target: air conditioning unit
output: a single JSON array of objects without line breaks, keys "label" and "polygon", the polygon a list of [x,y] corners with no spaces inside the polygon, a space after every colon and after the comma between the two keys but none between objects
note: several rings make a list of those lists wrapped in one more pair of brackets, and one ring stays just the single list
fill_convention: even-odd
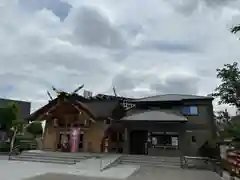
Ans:
[{"label": "air conditioning unit", "polygon": [[84,90],[83,94],[84,98],[91,98],[92,96],[92,92],[90,91]]}]

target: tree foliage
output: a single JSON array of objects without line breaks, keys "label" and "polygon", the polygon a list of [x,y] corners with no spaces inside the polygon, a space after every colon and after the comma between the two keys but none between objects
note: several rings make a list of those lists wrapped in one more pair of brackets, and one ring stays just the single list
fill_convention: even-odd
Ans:
[{"label": "tree foliage", "polygon": [[231,117],[228,112],[226,108],[224,111],[219,111],[215,112],[215,120],[217,129],[217,133],[220,139],[229,137],[229,133],[226,130],[226,129],[229,125],[230,123]]},{"label": "tree foliage", "polygon": [[235,122],[231,122],[230,126],[228,127],[228,131],[231,136],[237,139],[240,139],[240,122],[238,121],[233,121]]},{"label": "tree foliage", "polygon": [[14,104],[16,103],[11,103],[6,106],[4,106],[0,107],[0,123],[1,127],[0,128],[4,130],[9,131],[12,127],[14,123],[14,121],[18,119],[18,113],[19,109],[18,105]]},{"label": "tree foliage", "polygon": [[13,150],[14,146],[15,138],[17,134],[18,133],[23,131],[23,129],[25,122],[24,120],[19,119],[18,115],[19,113],[19,108],[17,104],[15,103],[9,103],[8,105],[4,107],[0,107],[0,124],[2,129],[6,131],[12,131],[13,133],[12,138],[11,136],[10,149],[10,155]]},{"label": "tree foliage", "polygon": [[221,127],[224,127],[228,125],[231,119],[230,115],[227,110],[226,108],[223,112],[223,110],[215,112],[215,116],[216,124]]},{"label": "tree foliage", "polygon": [[240,71],[238,67],[238,63],[236,62],[232,63],[234,64],[224,64],[224,67],[219,69],[217,69],[217,79],[218,77],[221,81],[221,84],[215,89],[215,93],[213,93],[214,98],[215,97],[219,97],[220,99],[219,104],[226,104],[234,106],[238,109],[240,109],[240,103],[239,99],[240,95]]},{"label": "tree foliage", "polygon": [[28,132],[33,135],[35,136],[42,135],[43,131],[42,124],[41,122],[32,122],[32,123],[28,125],[26,129],[27,131]]}]

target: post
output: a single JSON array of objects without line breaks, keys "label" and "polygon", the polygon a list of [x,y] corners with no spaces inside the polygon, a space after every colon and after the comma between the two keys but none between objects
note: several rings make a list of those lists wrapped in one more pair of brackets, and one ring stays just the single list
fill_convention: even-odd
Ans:
[{"label": "post", "polygon": [[102,171],[102,159],[100,157],[100,171]]}]

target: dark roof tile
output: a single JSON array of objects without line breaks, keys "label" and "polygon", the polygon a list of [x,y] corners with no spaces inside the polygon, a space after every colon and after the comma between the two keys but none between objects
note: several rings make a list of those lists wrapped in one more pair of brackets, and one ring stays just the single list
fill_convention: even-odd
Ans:
[{"label": "dark roof tile", "polygon": [[180,121],[187,121],[187,118],[182,115],[181,114],[181,113],[171,110],[138,110],[126,116],[121,119],[121,120],[126,121],[165,121],[169,122]]},{"label": "dark roof tile", "polygon": [[178,94],[163,94],[165,95],[161,95],[151,96],[147,97],[134,100],[132,101],[137,102],[143,102],[160,101],[179,101],[186,100],[207,99],[213,100],[213,97],[209,96],[200,96],[194,95]]}]

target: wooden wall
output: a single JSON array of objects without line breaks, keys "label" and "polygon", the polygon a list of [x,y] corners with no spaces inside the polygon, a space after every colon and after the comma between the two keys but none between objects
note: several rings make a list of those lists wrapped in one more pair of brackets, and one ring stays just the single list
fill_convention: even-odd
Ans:
[{"label": "wooden wall", "polygon": [[57,149],[57,140],[58,135],[57,128],[53,127],[54,126],[50,123],[46,123],[44,135],[43,144],[43,150],[50,151],[56,151]]},{"label": "wooden wall", "polygon": [[102,140],[104,136],[105,131],[108,127],[108,125],[103,122],[105,121],[97,121],[93,124],[91,124],[90,128],[85,132],[84,137],[84,152],[101,152],[101,146]]}]

